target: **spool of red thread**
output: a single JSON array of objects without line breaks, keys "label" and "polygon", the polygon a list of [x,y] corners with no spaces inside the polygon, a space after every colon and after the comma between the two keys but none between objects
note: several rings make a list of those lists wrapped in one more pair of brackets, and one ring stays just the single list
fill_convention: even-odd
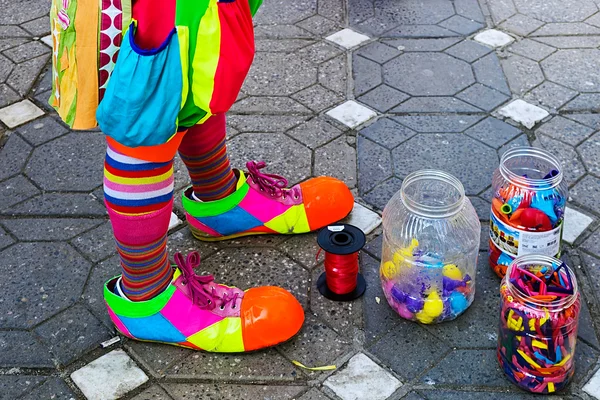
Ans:
[{"label": "spool of red thread", "polygon": [[363,295],[366,289],[366,282],[364,278],[359,272],[358,252],[362,249],[366,241],[365,234],[357,227],[345,224],[327,226],[318,233],[317,241],[321,249],[325,252],[325,272],[322,273],[317,282],[317,287],[323,296],[333,301],[351,301]]}]

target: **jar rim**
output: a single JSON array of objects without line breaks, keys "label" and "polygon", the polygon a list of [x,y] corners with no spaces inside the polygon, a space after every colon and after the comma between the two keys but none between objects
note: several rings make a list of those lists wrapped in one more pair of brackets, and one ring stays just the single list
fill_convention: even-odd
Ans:
[{"label": "jar rim", "polygon": [[[550,188],[554,188],[562,182],[563,178],[563,171],[559,160],[552,154],[546,150],[539,148],[527,146],[519,146],[507,150],[502,156],[500,162],[499,170],[501,174],[505,179],[518,186],[525,188],[539,187]],[[524,177],[516,174],[508,168],[506,164],[508,161],[518,157],[530,157],[539,159],[548,162],[552,165],[553,169],[550,174],[550,178],[545,178],[537,179]]]},{"label": "jar rim", "polygon": [[[464,188],[461,182],[454,176],[444,171],[432,169],[423,169],[411,173],[404,178],[400,191],[401,200],[405,207],[413,213],[428,218],[433,218],[438,219],[450,217],[458,213],[463,207],[466,198]],[[433,180],[443,182],[451,186],[457,191],[458,199],[450,204],[440,205],[427,205],[413,199],[406,193],[407,188],[412,184],[424,180]]]},{"label": "jar rim", "polygon": [[517,266],[530,265],[541,265],[550,267],[564,262],[562,260],[552,257],[536,254],[531,254],[515,258],[509,265],[503,282],[512,296],[535,307],[556,311],[562,309],[566,309],[572,306],[576,301],[578,297],[578,286],[576,277],[573,270],[565,263],[566,270],[570,275],[573,287],[573,294],[551,301],[534,300],[520,289],[511,283],[510,276],[513,268]]}]

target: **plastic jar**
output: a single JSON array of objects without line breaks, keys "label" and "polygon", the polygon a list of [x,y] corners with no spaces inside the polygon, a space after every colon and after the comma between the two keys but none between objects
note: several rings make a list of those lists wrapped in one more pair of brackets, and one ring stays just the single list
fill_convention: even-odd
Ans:
[{"label": "plastic jar", "polygon": [[401,189],[390,199],[383,212],[383,246],[380,273],[383,290],[390,306],[403,318],[429,324],[454,319],[469,307],[474,297],[477,259],[481,229],[478,217],[459,180],[446,172],[435,170],[420,170],[409,175],[404,179]]},{"label": "plastic jar", "polygon": [[568,187],[563,178],[563,173],[558,159],[545,150],[531,147],[516,147],[505,152],[501,159],[499,168],[494,172],[492,182],[493,195],[490,219],[489,261],[490,267],[502,278],[509,264],[515,257],[530,254],[540,254],[553,257],[560,257],[561,235],[566,201],[568,197]]},{"label": "plastic jar", "polygon": [[[558,259],[539,255],[528,255],[516,258],[509,266],[500,288],[501,304],[497,354],[500,365],[509,380],[521,388],[536,393],[551,393],[561,390],[568,384],[574,373],[574,361],[580,306],[580,297],[575,276],[572,270]],[[526,273],[535,275],[540,279],[546,281],[546,295],[539,295],[538,282]],[[570,293],[565,293],[564,287],[570,287]]]}]

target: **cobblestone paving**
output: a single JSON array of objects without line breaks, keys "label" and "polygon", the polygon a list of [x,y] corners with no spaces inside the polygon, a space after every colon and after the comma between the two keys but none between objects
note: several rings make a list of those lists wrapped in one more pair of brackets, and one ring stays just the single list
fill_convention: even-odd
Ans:
[{"label": "cobblestone paving", "polygon": [[[204,269],[215,273],[220,280],[244,286],[260,283],[280,284],[295,293],[305,308],[308,320],[299,335],[288,343],[266,351],[243,355],[213,355],[178,348],[123,340],[105,349],[99,343],[116,336],[103,307],[101,283],[120,271],[102,199],[101,172],[104,144],[101,132],[70,132],[45,105],[50,91],[47,0],[4,4],[0,21],[0,207],[0,324],[0,399],[94,398],[91,371],[99,371],[109,393],[131,399],[405,399],[533,399],[507,383],[495,362],[498,280],[487,265],[487,242],[482,239],[475,303],[459,320],[437,326],[423,326],[401,320],[386,304],[379,285],[380,227],[371,232],[360,265],[369,285],[363,300],[344,304],[327,301],[313,289],[323,266],[315,260],[315,235],[249,238],[214,245],[197,242],[182,224],[170,232],[169,252],[200,250]],[[228,118],[229,147],[236,168],[249,159],[265,159],[271,171],[288,177],[292,184],[323,173],[341,178],[353,189],[359,202],[379,212],[409,172],[426,167],[443,168],[460,178],[483,223],[488,219],[491,175],[507,147],[528,144],[545,147],[562,159],[571,190],[568,259],[576,269],[584,292],[574,384],[556,399],[593,399],[593,382],[582,390],[597,368],[600,350],[596,327],[600,319],[600,223],[600,77],[597,66],[600,59],[600,0],[397,0],[266,0],[255,21],[257,52],[254,65]],[[547,110],[551,115],[529,130],[497,112],[512,99],[521,99]],[[505,47],[491,48],[472,39],[487,28],[496,28],[515,39]],[[367,106],[366,122],[334,118],[327,112],[349,100],[356,100],[346,108]],[[289,360],[297,360],[308,366],[337,365],[337,371],[314,372],[295,367]],[[178,196],[189,180],[180,160],[175,164]],[[369,37],[354,46],[348,31],[332,36],[346,27]],[[174,211],[182,218],[180,201]]]}]

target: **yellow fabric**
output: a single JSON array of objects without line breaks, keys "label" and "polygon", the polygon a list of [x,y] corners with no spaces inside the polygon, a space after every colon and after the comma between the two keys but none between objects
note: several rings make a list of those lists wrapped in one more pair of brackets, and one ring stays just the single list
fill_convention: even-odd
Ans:
[{"label": "yellow fabric", "polygon": [[206,120],[210,115],[210,104],[213,94],[215,84],[214,79],[219,61],[221,42],[221,36],[218,5],[217,0],[210,0],[207,10],[200,23],[197,38],[197,46],[192,62],[193,69],[192,84],[192,90],[194,102],[196,106],[205,111],[209,111],[202,121]]},{"label": "yellow fabric", "polygon": [[68,49],[66,49],[64,54],[68,54],[68,66],[64,71],[60,82],[59,95],[60,93],[59,102],[59,106],[58,113],[64,121],[68,121],[68,116],[76,98],[78,82],[77,77],[77,68],[75,52],[75,46],[73,46]]},{"label": "yellow fabric", "polygon": [[123,35],[127,30],[132,21],[132,4],[131,0],[121,0],[122,18],[122,29]]},{"label": "yellow fabric", "polygon": [[232,318],[225,318],[218,322],[187,338],[187,341],[206,351],[225,352],[243,352],[244,348],[242,335],[241,318],[230,317]]},{"label": "yellow fabric", "polygon": [[99,98],[98,85],[98,26],[99,4],[97,1],[87,2],[80,1],[80,7],[78,7],[74,23],[77,36],[77,40],[75,48],[75,53],[77,64],[77,82],[78,82],[75,114],[72,129],[89,129],[94,128],[97,124],[95,116]]},{"label": "yellow fabric", "polygon": [[285,234],[292,233],[301,233],[310,232],[310,228],[305,210],[303,204],[299,204],[291,207],[284,213],[265,223],[265,226],[279,233]]},{"label": "yellow fabric", "polygon": [[104,175],[108,180],[112,182],[121,184],[134,185],[151,184],[163,181],[173,174],[173,167],[167,172],[163,174],[151,177],[139,178],[140,177],[133,178],[129,178],[121,177],[111,174],[105,167],[104,171]]},{"label": "yellow fabric", "polygon": [[189,69],[189,28],[186,26],[177,26],[177,32],[179,43],[180,54],[182,73],[182,91],[181,108],[183,108],[187,98],[189,90],[189,81],[188,77]]}]

